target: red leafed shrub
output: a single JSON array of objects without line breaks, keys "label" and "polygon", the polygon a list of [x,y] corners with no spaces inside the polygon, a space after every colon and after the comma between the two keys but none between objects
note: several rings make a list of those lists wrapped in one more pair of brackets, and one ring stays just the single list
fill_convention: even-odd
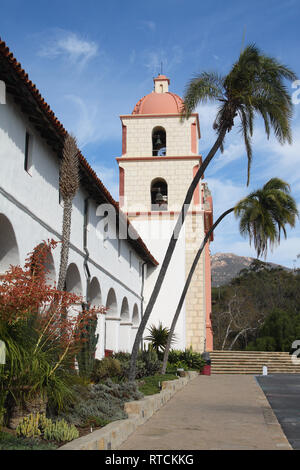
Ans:
[{"label": "red leafed shrub", "polygon": [[65,291],[59,291],[49,277],[48,262],[50,253],[57,245],[57,241],[49,240],[35,248],[26,260],[24,267],[13,266],[0,278],[0,338],[6,344],[7,360],[5,365],[0,371],[0,405],[1,409],[1,390],[6,394],[9,390],[14,397],[18,396],[21,389],[25,394],[36,393],[41,393],[46,390],[47,395],[54,393],[55,389],[63,390],[62,382],[69,373],[74,364],[75,355],[81,348],[86,336],[83,332],[91,319],[95,320],[98,314],[104,314],[107,310],[101,306],[93,308],[85,302],[82,296]]},{"label": "red leafed shrub", "polygon": [[81,333],[90,318],[94,318],[98,314],[106,313],[106,308],[102,306],[92,308],[86,304],[80,295],[64,291],[58,291],[53,283],[49,282],[47,267],[47,260],[51,251],[56,247],[58,242],[49,240],[36,247],[29,255],[23,268],[19,266],[13,266],[2,276],[0,286],[0,321],[10,324],[15,324],[20,321],[25,321],[35,315],[35,327],[39,333],[39,339],[46,337],[50,340],[59,338],[62,348],[71,345],[76,348],[78,341],[83,341]]}]

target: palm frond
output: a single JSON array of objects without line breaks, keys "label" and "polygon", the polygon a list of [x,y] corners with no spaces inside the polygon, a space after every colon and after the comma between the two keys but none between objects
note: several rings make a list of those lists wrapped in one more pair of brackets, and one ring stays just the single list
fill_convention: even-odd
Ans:
[{"label": "palm frond", "polygon": [[249,237],[250,245],[253,241],[258,257],[267,255],[268,248],[273,249],[275,245],[280,242],[281,232],[286,236],[286,224],[294,228],[296,219],[299,215],[296,202],[290,194],[290,187],[288,183],[278,178],[272,178],[259,190],[253,192],[239,202],[235,207],[234,212],[236,217],[240,219],[239,226],[241,235]]}]

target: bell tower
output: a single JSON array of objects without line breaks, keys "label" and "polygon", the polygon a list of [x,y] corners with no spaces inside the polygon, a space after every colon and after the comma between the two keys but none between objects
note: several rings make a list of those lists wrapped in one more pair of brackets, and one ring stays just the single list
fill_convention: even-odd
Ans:
[{"label": "bell tower", "polygon": [[[198,141],[200,137],[199,115],[194,113],[187,119],[180,119],[183,102],[179,96],[169,91],[170,80],[164,75],[158,75],[154,80],[154,90],[137,102],[131,114],[120,116],[122,127],[122,156],[117,159],[119,166],[119,189],[120,207],[126,213],[154,256],[161,263],[167,248],[169,240],[189,186],[202,161],[198,151]],[[196,190],[182,229],[159,296],[149,321],[149,326],[162,321],[163,326],[170,327],[188,272],[212,219],[212,201],[206,186],[201,180]],[[192,281],[175,331],[176,341],[174,347],[182,349],[192,346],[194,351],[212,350],[210,280],[210,257],[208,246],[200,260]],[[147,273],[145,284],[145,304],[151,292],[160,266]]]}]

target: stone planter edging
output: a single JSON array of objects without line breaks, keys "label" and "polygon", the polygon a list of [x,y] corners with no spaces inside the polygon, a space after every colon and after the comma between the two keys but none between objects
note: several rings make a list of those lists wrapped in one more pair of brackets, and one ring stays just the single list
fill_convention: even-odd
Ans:
[{"label": "stone planter edging", "polygon": [[192,371],[188,371],[185,376],[175,380],[162,382],[162,389],[160,393],[155,395],[147,396],[143,399],[125,403],[124,408],[128,416],[127,419],[115,421],[98,430],[87,435],[72,441],[59,448],[58,450],[117,450],[120,445],[136,430],[136,428],[145,422],[172,397],[175,393],[183,388],[188,382],[196,377],[199,373]]}]

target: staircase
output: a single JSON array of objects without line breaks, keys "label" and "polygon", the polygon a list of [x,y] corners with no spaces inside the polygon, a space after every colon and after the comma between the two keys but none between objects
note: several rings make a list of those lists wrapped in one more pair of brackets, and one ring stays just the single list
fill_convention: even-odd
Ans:
[{"label": "staircase", "polygon": [[271,352],[249,351],[210,351],[211,365],[211,374],[247,374],[262,375],[262,369],[264,365],[268,367],[268,374],[281,373],[300,373],[300,364],[298,365],[293,364],[291,357],[288,352]]}]

